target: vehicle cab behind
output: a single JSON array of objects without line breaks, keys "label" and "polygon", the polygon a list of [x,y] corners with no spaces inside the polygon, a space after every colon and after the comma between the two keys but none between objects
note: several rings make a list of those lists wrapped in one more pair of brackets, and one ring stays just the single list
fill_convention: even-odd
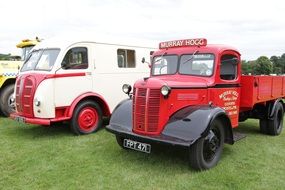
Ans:
[{"label": "vehicle cab behind", "polygon": [[134,82],[137,76],[146,76],[149,70],[148,66],[141,63],[142,58],[149,60],[150,53],[155,49],[147,46],[140,46],[120,40],[106,39],[97,38],[94,40],[83,40],[55,38],[56,39],[44,40],[42,43],[35,47],[21,69],[16,82],[15,92],[16,108],[17,112],[10,116],[19,121],[33,124],[46,125],[64,121],[70,121],[71,128],[75,134],[87,134],[98,130],[102,123],[103,117],[109,117],[114,106],[125,97],[118,93],[121,89],[122,84],[129,82]]}]

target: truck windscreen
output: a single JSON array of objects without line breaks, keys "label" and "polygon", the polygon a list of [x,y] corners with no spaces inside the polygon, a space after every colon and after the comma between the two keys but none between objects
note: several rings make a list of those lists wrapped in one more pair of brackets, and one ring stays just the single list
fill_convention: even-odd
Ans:
[{"label": "truck windscreen", "polygon": [[36,50],[32,52],[31,53],[25,62],[21,70],[21,72],[25,71],[38,70],[45,71],[49,71],[52,69],[60,50],[58,49],[46,49],[42,50]]},{"label": "truck windscreen", "polygon": [[192,75],[207,76],[211,76],[213,73],[214,59],[214,55],[212,54],[198,54],[194,55],[182,55],[180,61],[179,73],[182,74]]},{"label": "truck windscreen", "polygon": [[194,54],[196,55],[190,54],[184,54],[186,55],[181,55],[180,60],[178,55],[174,55],[156,56],[153,58],[152,71],[152,75],[169,75],[174,74],[178,72],[180,74],[191,75],[206,76],[210,76],[213,74],[214,60],[214,55],[212,54]]}]

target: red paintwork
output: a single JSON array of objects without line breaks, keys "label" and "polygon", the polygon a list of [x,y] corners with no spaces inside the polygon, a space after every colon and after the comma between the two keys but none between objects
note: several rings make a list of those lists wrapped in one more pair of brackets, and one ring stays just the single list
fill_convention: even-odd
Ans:
[{"label": "red paintwork", "polygon": [[78,120],[79,128],[83,131],[87,133],[94,131],[95,128],[97,127],[99,116],[96,109],[95,109],[91,107],[87,107],[80,111],[80,112],[78,116]]},{"label": "red paintwork", "polygon": [[[209,77],[194,76],[177,74],[171,75],[151,76],[147,78],[139,80],[134,84],[133,113],[133,132],[144,135],[159,135],[163,130],[170,117],[176,112],[187,106],[194,105],[204,105],[211,104],[223,108],[229,116],[233,128],[238,126],[239,116],[240,112],[252,109],[255,104],[277,99],[285,96],[285,77],[261,76],[241,76],[241,64],[238,64],[237,73],[237,78],[233,80],[224,80],[220,78],[220,61],[223,55],[230,54],[236,56],[240,61],[240,53],[232,47],[220,45],[192,46],[186,47],[184,41],[170,41],[172,42],[160,43],[160,50],[153,53],[152,57],[163,55],[176,55],[180,56],[184,54],[192,54],[197,51],[200,53],[210,53],[215,55],[215,62],[213,75]],[[161,95],[158,97],[154,97],[150,94],[156,92],[164,85],[171,87],[171,94],[166,98]]]},{"label": "red paintwork", "polygon": [[[48,74],[34,73],[30,73],[28,74],[23,74],[19,77],[17,78],[16,83],[16,102],[17,110],[16,114],[23,117],[32,118],[34,117],[33,106],[34,95],[37,89],[41,82],[47,79],[55,78],[68,77],[72,77],[85,76],[85,73],[79,73],[59,74]],[[24,94],[25,90],[29,92],[28,95]],[[32,83],[27,85],[26,84],[27,82]],[[27,88],[23,87],[27,86]]]},{"label": "red paintwork", "polygon": [[[92,92],[88,92],[77,97],[70,106],[64,107],[59,107],[55,108],[55,118],[45,119],[34,118],[33,103],[34,95],[38,86],[39,86],[42,81],[49,79],[68,77],[78,77],[87,75],[83,73],[78,73],[56,74],[45,74],[35,73],[23,74],[17,78],[16,85],[16,98],[17,112],[11,115],[12,118],[20,117],[24,117],[27,123],[45,125],[49,125],[53,122],[57,122],[67,120],[69,120],[72,116],[74,109],[78,102],[85,98],[94,98],[99,99],[104,109],[103,108],[103,112],[104,116],[110,116],[110,110],[106,102],[103,97],[98,94]],[[27,85],[30,86],[29,97],[17,95],[17,92],[23,91],[22,87],[27,80],[31,81],[31,85]],[[23,102],[27,103],[23,106],[22,104]],[[21,82],[21,80],[24,81],[25,82]],[[28,110],[27,112],[27,108],[29,108]]]},{"label": "red paintwork", "polygon": [[257,103],[261,103],[272,100],[280,98],[285,96],[285,77],[283,76],[242,76],[241,83],[242,86],[241,91],[241,96],[246,98],[242,98],[241,101],[240,105],[242,110],[246,110],[250,109]]},{"label": "red paintwork", "polygon": [[85,98],[97,99],[103,104],[101,104],[103,109],[102,112],[103,110],[103,115],[107,117],[109,117],[111,114],[109,107],[107,103],[104,98],[100,95],[96,93],[92,92],[89,92],[85,93],[81,95],[74,100],[70,106],[70,109],[69,107],[67,117],[71,118],[74,110],[76,106],[81,100]]},{"label": "red paintwork", "polygon": [[[52,120],[47,119],[31,118],[27,118],[26,116],[25,121],[25,122],[30,124],[45,125],[50,125],[51,121]],[[10,117],[11,119],[15,119],[20,116],[16,113],[12,113],[11,115],[10,113]]]},{"label": "red paintwork", "polygon": [[54,78],[58,78],[71,77],[85,76],[87,74],[85,73],[66,73],[62,74],[48,74],[46,77],[46,79]]}]

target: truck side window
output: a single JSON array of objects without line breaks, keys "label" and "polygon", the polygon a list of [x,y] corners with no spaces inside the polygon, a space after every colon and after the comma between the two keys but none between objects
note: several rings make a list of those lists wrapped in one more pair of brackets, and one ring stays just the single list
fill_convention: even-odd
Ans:
[{"label": "truck side window", "polygon": [[87,48],[85,47],[77,47],[70,49],[66,54],[63,60],[63,69],[87,69],[88,67],[88,59]]},{"label": "truck side window", "polygon": [[223,55],[221,58],[220,74],[220,78],[224,80],[233,80],[237,78],[237,62],[238,58],[236,56],[232,55]]},{"label": "truck side window", "polygon": [[121,68],[134,68],[136,67],[135,52],[134,50],[120,49],[117,50],[117,55],[118,67]]}]

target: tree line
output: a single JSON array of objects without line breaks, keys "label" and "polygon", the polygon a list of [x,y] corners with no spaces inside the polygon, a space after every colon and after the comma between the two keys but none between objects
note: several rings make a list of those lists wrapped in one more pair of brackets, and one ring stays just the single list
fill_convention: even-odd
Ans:
[{"label": "tree line", "polygon": [[242,73],[245,74],[259,75],[263,74],[265,75],[274,74],[281,75],[285,73],[285,53],[280,56],[272,56],[269,58],[265,56],[260,56],[258,59],[251,61],[242,60]]},{"label": "tree line", "polygon": [[1,54],[0,52],[0,60],[7,60],[12,61],[19,60],[22,58],[19,56],[14,56],[10,54]]}]

